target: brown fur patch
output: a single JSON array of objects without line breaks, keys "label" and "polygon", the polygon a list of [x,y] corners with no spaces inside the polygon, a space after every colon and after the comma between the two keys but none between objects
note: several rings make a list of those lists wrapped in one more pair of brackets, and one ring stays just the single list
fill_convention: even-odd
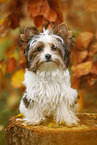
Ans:
[{"label": "brown fur patch", "polygon": [[24,30],[24,33],[22,34],[20,34],[19,41],[19,47],[20,47],[25,50],[25,57],[27,54],[27,47],[28,43],[33,36],[35,35],[39,35],[39,33],[38,29],[34,28],[36,27],[30,26],[32,27],[26,26]]},{"label": "brown fur patch", "polygon": [[67,45],[67,48],[69,52],[70,52],[73,46],[74,41],[73,40],[73,35],[72,31],[70,31],[65,23],[63,22],[64,23],[57,25],[59,26],[54,27],[53,32],[54,34],[60,36],[64,41]]}]

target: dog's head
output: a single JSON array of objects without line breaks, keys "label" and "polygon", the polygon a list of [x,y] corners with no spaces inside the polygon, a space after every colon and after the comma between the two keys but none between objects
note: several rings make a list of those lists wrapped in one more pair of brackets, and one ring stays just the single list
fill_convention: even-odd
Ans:
[{"label": "dog's head", "polygon": [[59,25],[54,27],[51,33],[47,28],[47,30],[43,30],[43,33],[41,33],[34,27],[25,27],[24,32],[24,34],[21,34],[20,37],[19,46],[22,47],[23,47],[25,56],[27,61],[26,66],[28,69],[29,70],[35,72],[39,69],[41,69],[41,65],[42,66],[45,64],[49,63],[53,64],[52,63],[56,64],[59,68],[64,69],[65,69],[68,67],[70,60],[69,61],[70,53],[70,52],[73,46],[73,33],[70,31],[65,23],[63,23]]}]

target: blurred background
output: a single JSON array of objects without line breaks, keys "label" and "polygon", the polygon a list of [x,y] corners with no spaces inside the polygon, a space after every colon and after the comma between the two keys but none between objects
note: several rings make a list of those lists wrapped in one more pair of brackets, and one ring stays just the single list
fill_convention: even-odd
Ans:
[{"label": "blurred background", "polygon": [[5,134],[4,130],[8,124],[8,120],[13,116],[19,115],[19,103],[25,89],[21,82],[24,80],[25,66],[25,59],[23,53],[23,49],[18,47],[18,42],[19,34],[22,33],[25,26],[36,26],[41,32],[43,27],[50,28],[48,29],[52,30],[53,26],[62,23],[64,20],[68,24],[69,28],[73,31],[75,38],[75,43],[74,48],[71,54],[71,62],[69,68],[71,76],[72,87],[77,89],[80,97],[79,102],[79,112],[97,112],[97,0],[78,0],[80,1],[72,0],[18,0],[12,1],[14,0],[1,0],[0,3],[0,145],[5,145]]}]

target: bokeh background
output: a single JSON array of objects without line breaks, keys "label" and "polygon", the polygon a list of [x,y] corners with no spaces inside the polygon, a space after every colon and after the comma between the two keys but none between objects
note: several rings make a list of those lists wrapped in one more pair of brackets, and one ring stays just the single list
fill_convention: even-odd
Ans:
[{"label": "bokeh background", "polygon": [[25,58],[23,54],[23,49],[18,47],[18,42],[19,34],[22,33],[25,26],[36,26],[41,32],[43,27],[50,28],[48,29],[52,30],[53,26],[59,24],[64,21],[68,24],[69,28],[73,31],[75,38],[75,43],[74,48],[71,54],[71,62],[69,68],[71,76],[72,87],[77,89],[80,97],[79,102],[79,112],[97,112],[97,0],[78,0],[80,1],[72,0],[18,0],[12,1],[14,0],[0,0],[0,145],[5,145],[5,132],[4,130],[6,127],[10,118],[19,114],[19,103],[25,89],[25,87],[21,84],[24,79],[25,67]]}]

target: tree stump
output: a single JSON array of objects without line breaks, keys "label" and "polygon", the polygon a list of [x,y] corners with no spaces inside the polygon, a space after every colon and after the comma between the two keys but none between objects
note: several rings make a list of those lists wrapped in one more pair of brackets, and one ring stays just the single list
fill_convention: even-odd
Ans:
[{"label": "tree stump", "polygon": [[70,127],[64,126],[66,125],[61,125],[59,126],[53,122],[41,125],[35,126],[24,126],[17,122],[15,117],[10,118],[10,122],[6,130],[6,135],[7,145],[97,145],[97,114],[83,113],[79,113],[78,116],[79,120],[80,118],[80,123],[76,126]]}]

